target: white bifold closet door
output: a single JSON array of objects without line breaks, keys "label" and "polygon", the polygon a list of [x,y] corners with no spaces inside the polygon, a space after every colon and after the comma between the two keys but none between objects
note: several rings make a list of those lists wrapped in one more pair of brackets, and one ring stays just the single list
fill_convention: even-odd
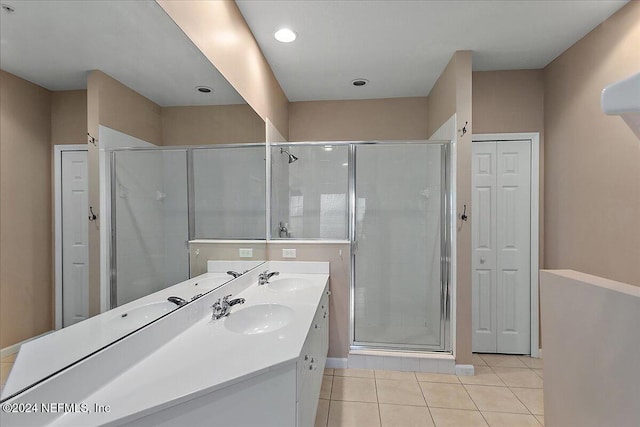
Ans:
[{"label": "white bifold closet door", "polygon": [[531,146],[530,141],[514,141],[486,142],[473,143],[472,243],[473,247],[472,262],[473,352],[530,354],[530,238]]},{"label": "white bifold closet door", "polygon": [[87,151],[63,151],[61,155],[62,171],[62,260],[62,298],[63,328],[89,318],[88,250],[88,180]]}]

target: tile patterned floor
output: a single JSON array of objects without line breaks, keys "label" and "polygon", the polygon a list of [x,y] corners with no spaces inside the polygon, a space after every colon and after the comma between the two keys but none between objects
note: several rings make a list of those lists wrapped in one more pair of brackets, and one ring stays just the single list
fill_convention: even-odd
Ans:
[{"label": "tile patterned floor", "polygon": [[[543,397],[542,360],[519,356],[473,354],[475,376],[461,376],[427,373],[356,369],[325,369],[315,425],[315,427],[473,427],[477,426],[492,427],[539,427],[544,425]],[[1,386],[5,382],[16,356],[1,359]]]},{"label": "tile patterned floor", "polygon": [[18,353],[0,359],[0,391],[2,390],[10,372],[16,357]]},{"label": "tile patterned floor", "polygon": [[454,375],[358,369],[326,369],[322,386],[315,425],[317,427],[468,427],[482,426],[497,427],[544,426],[542,360],[519,356],[473,354],[476,375],[459,377]]}]

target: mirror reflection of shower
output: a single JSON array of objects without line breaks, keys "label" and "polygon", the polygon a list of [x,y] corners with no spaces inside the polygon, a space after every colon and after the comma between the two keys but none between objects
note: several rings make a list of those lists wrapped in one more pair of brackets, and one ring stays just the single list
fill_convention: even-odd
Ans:
[{"label": "mirror reflection of shower", "polygon": [[282,238],[288,238],[292,237],[291,234],[288,229],[289,225],[285,222],[281,221],[279,223],[279,237]]},{"label": "mirror reflection of shower", "polygon": [[290,150],[282,148],[280,148],[280,153],[286,153],[288,156],[289,157],[288,162],[290,164],[298,160],[298,157],[292,154],[291,154]]}]

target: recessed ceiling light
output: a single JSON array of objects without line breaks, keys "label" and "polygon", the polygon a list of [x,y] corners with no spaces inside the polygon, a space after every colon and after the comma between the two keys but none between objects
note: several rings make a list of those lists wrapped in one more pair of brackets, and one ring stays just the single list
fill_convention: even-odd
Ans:
[{"label": "recessed ceiling light", "polygon": [[1,6],[2,10],[7,13],[10,14],[14,13],[15,11],[15,9],[11,6],[7,4],[2,3]]},{"label": "recessed ceiling light", "polygon": [[281,42],[284,43],[288,43],[292,42],[297,39],[297,34],[293,31],[290,29],[286,28],[282,28],[274,33],[274,36],[276,40]]},{"label": "recessed ceiling light", "polygon": [[358,79],[355,79],[351,82],[353,86],[359,87],[367,85],[370,82],[366,79],[360,78],[356,78]]},{"label": "recessed ceiling light", "polygon": [[341,164],[343,165],[341,166],[346,166],[344,167],[348,166],[348,163],[346,162]]},{"label": "recessed ceiling light", "polygon": [[203,93],[210,94],[208,93],[213,93],[213,89],[209,87],[205,86],[197,86],[196,89],[198,92]]}]

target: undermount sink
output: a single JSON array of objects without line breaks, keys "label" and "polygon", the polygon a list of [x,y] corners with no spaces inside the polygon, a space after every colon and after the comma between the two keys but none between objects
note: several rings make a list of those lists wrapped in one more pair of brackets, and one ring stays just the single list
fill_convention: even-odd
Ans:
[{"label": "undermount sink", "polygon": [[266,284],[267,288],[276,291],[295,291],[304,289],[308,289],[312,284],[312,282],[306,279],[300,278],[283,278],[281,279],[275,279],[270,282]]},{"label": "undermount sink", "polygon": [[224,319],[224,326],[230,331],[242,334],[249,335],[266,333],[275,331],[287,325],[292,319],[294,312],[290,307],[278,304],[260,304],[241,309],[237,311],[232,311],[229,316]]},{"label": "undermount sink", "polygon": [[108,323],[111,327],[118,329],[134,329],[142,326],[176,309],[178,306],[174,303],[167,301],[160,301],[133,308],[112,318]]}]

